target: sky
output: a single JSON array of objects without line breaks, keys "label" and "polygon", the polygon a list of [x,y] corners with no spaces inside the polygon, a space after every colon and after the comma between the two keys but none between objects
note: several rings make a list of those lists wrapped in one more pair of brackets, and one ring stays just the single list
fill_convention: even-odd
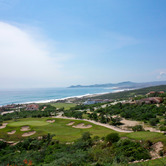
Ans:
[{"label": "sky", "polygon": [[0,88],[10,89],[11,88],[34,88],[57,87],[63,87],[80,84],[84,85],[106,83],[114,83],[126,81],[140,82],[157,81],[166,80],[166,0],[71,0],[0,0]]}]

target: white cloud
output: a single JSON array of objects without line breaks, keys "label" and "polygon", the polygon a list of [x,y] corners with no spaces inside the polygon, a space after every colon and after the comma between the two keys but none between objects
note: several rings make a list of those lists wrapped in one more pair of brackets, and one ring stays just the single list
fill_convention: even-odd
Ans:
[{"label": "white cloud", "polygon": [[5,87],[6,88],[11,87],[9,88],[22,87],[32,87],[55,86],[59,86],[61,81],[61,77],[62,73],[60,71],[62,67],[62,61],[65,59],[66,55],[61,54],[53,52],[49,47],[49,42],[36,39],[30,34],[26,31],[13,25],[7,24],[9,23],[0,22],[0,80],[0,84],[1,88]]},{"label": "white cloud", "polygon": [[161,80],[165,80],[166,78],[166,72],[162,71],[160,71],[159,75],[156,77]]}]

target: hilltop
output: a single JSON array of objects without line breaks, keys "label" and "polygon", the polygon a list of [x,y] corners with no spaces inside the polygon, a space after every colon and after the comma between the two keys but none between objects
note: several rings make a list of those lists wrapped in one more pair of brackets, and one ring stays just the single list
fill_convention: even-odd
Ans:
[{"label": "hilltop", "polygon": [[67,88],[104,88],[119,89],[134,89],[147,87],[154,86],[162,85],[166,85],[166,81],[161,81],[147,82],[139,83],[128,81],[125,82],[115,83],[100,84],[88,85],[73,85]]}]

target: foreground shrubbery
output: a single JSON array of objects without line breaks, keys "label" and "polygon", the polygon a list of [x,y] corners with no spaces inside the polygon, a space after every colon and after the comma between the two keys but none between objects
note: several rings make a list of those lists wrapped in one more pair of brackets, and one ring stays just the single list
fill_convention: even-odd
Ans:
[{"label": "foreground shrubbery", "polygon": [[125,139],[120,139],[118,134],[113,133],[106,136],[105,140],[101,141],[99,137],[91,138],[91,133],[87,132],[82,135],[82,137],[71,144],[62,144],[55,140],[52,140],[53,135],[48,134],[39,140],[34,138],[28,138],[14,146],[10,146],[4,142],[0,142],[0,161],[1,165],[7,165],[7,164],[11,165],[15,164],[16,165],[25,165],[25,161],[26,161],[32,165],[41,165],[50,166],[54,165],[61,166],[83,166],[89,164],[104,166],[104,165],[108,164],[110,165],[114,163],[127,163],[131,161],[150,158],[149,152],[139,143],[131,140]]}]

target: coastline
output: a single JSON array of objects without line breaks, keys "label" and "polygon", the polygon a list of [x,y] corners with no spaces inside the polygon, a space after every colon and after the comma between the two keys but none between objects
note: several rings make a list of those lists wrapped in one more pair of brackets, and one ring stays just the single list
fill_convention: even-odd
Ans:
[{"label": "coastline", "polygon": [[[65,100],[64,101],[68,99],[71,100],[69,99],[74,99],[89,98],[99,96],[112,93],[116,93],[125,91],[134,90],[132,89],[117,89],[119,90],[114,90],[111,92],[96,93],[90,94],[89,93],[82,95],[72,96],[56,99],[41,100],[35,101],[29,101],[25,102],[11,103],[14,104],[29,104],[34,103],[38,104],[45,103],[49,103],[54,102],[61,101]],[[5,105],[0,105],[0,107],[7,106]],[[12,104],[8,104],[6,105],[10,105]]]},{"label": "coastline", "polygon": [[64,101],[68,99],[75,99],[80,98],[78,99],[85,98],[89,98],[103,95],[112,93],[116,93],[126,91],[131,90],[133,89],[124,89],[122,90],[116,90],[112,92],[97,93],[91,94],[80,95],[76,96],[72,96],[63,98],[57,99],[44,100],[31,102],[22,103],[20,104],[25,104],[38,103],[36,104],[46,103],[55,102],[64,100]]}]

